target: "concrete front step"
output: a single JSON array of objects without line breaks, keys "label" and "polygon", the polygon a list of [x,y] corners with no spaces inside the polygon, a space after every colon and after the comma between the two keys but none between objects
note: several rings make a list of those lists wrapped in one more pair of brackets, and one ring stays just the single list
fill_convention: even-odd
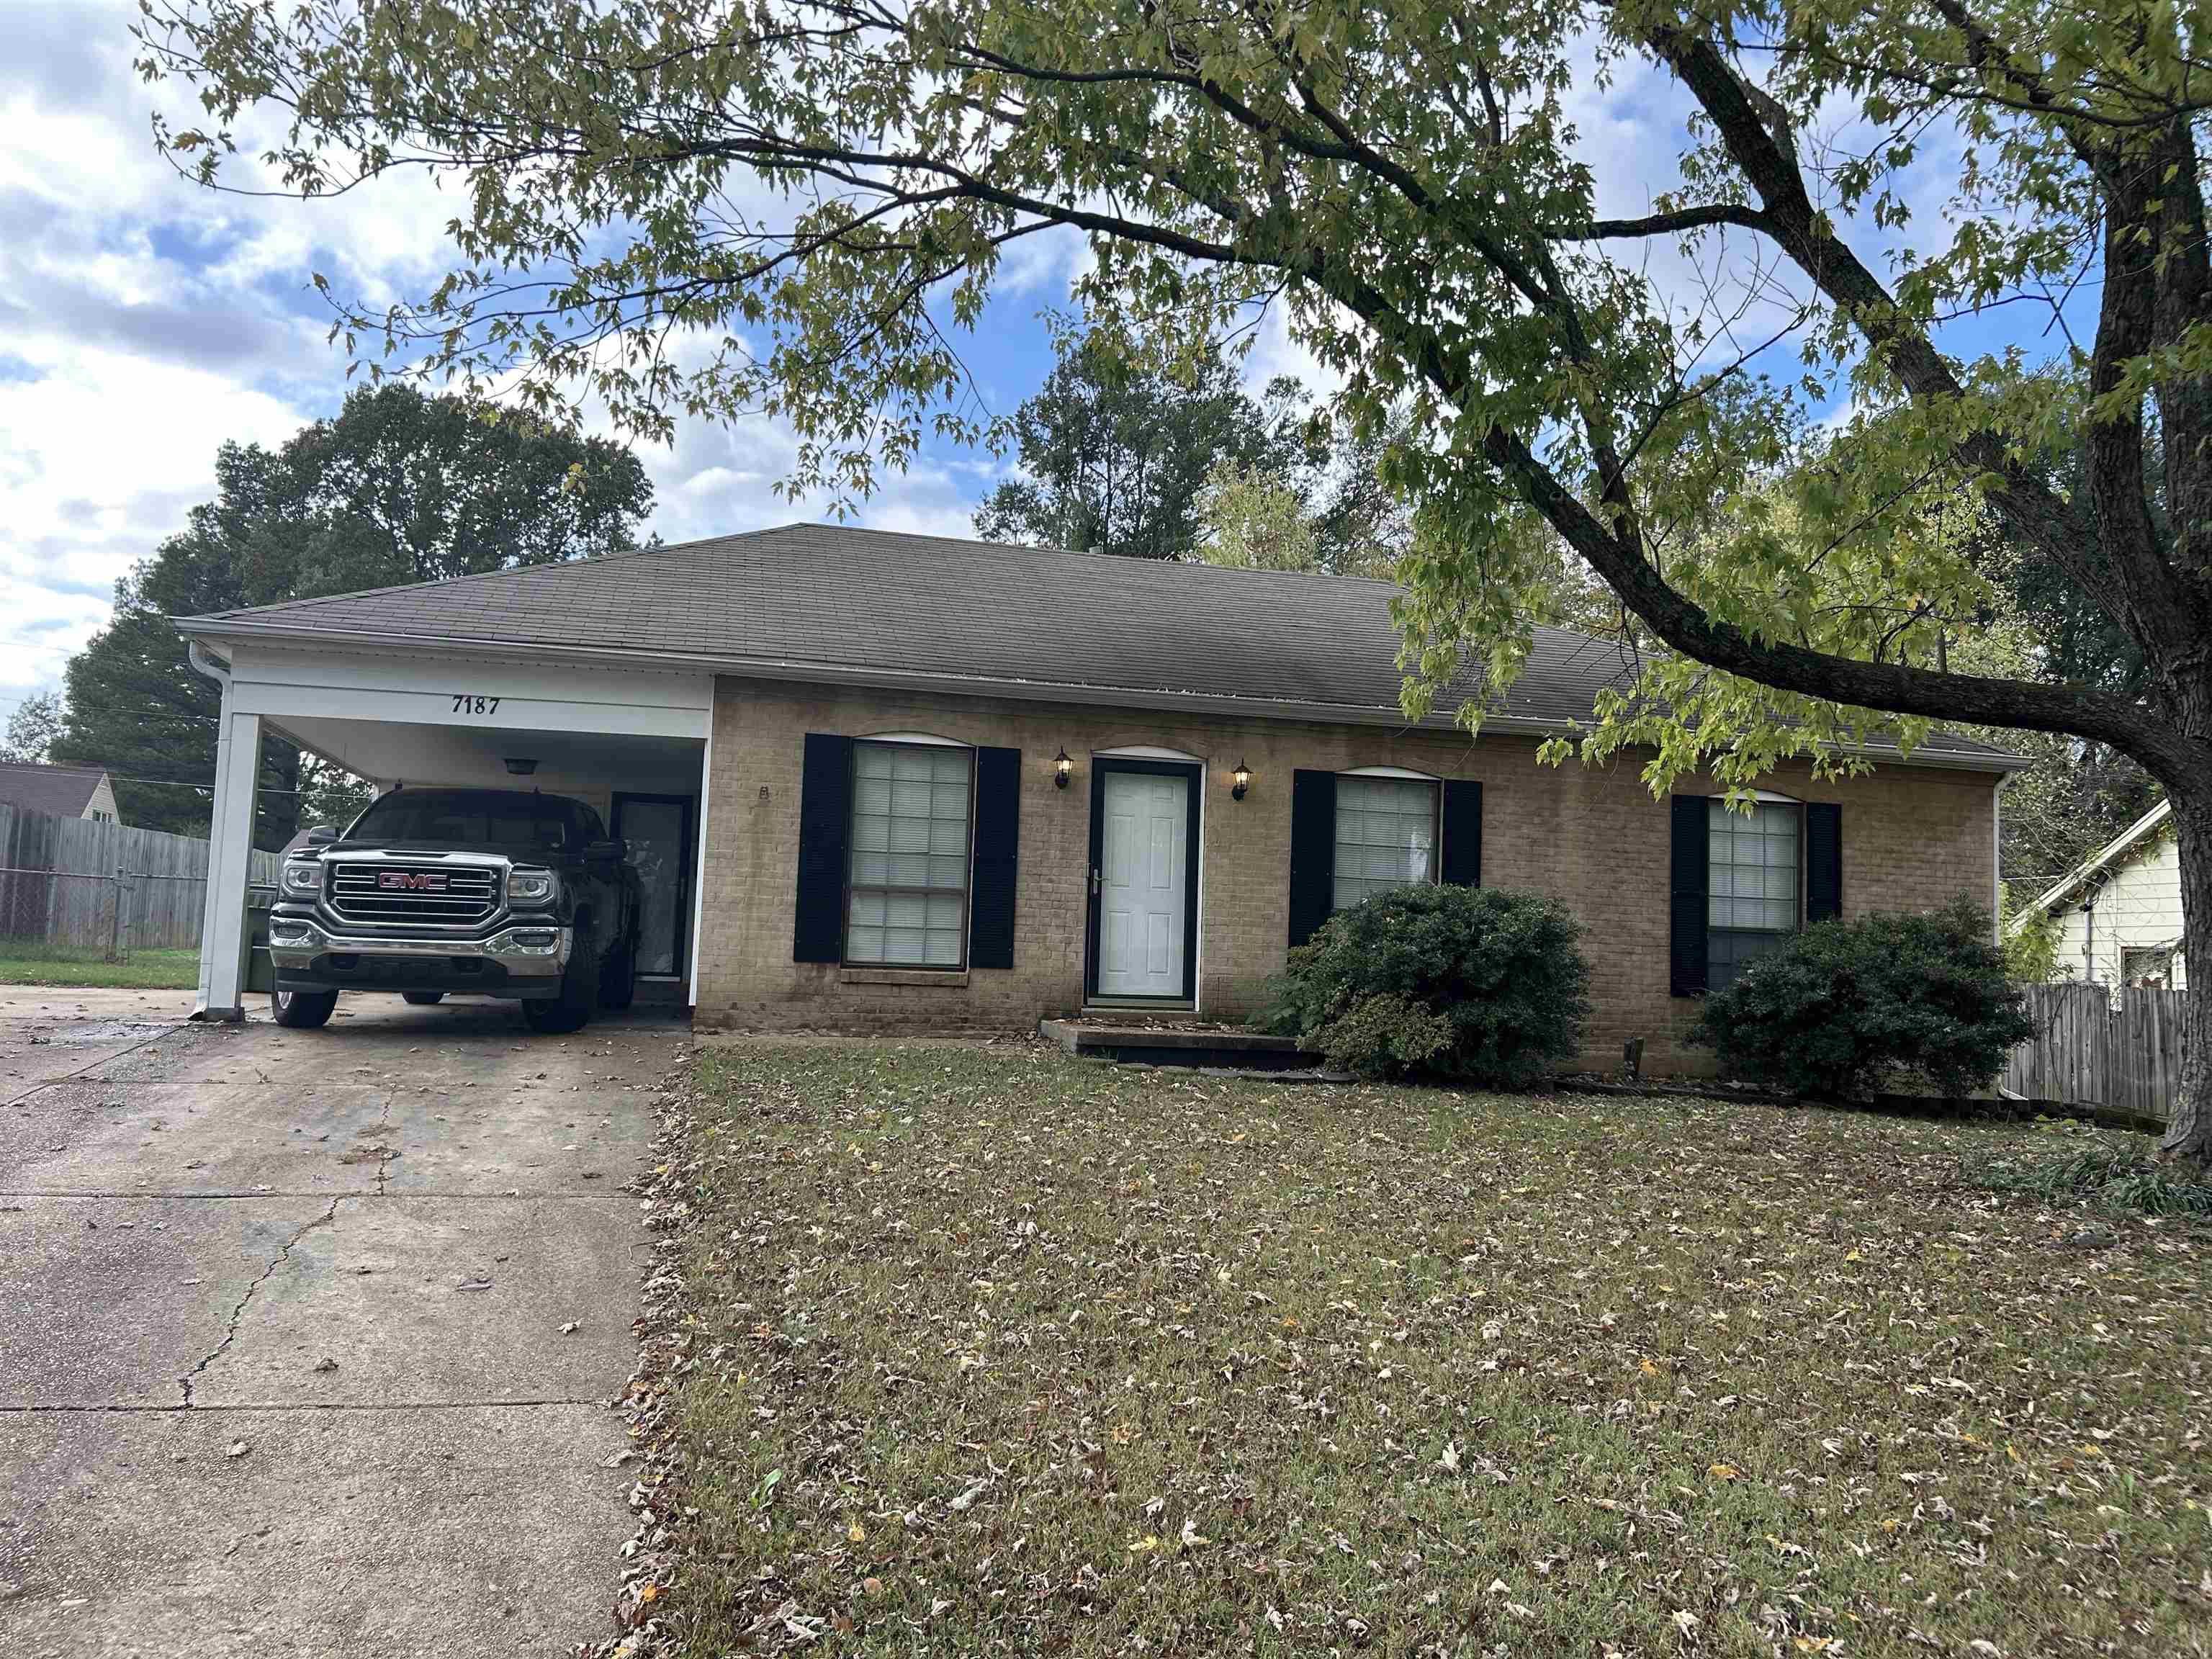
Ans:
[{"label": "concrete front step", "polygon": [[1264,1070],[1308,1070],[1322,1065],[1321,1056],[1300,1049],[1295,1038],[1239,1030],[1165,1024],[1111,1024],[1064,1019],[1041,1020],[1038,1035],[1078,1056],[1156,1065],[1237,1067]]}]

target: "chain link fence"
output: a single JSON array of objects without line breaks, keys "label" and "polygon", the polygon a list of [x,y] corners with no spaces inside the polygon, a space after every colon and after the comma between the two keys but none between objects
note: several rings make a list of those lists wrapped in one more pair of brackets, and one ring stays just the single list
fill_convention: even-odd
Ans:
[{"label": "chain link fence", "polygon": [[120,872],[108,875],[0,866],[0,955],[47,960],[128,962],[132,951],[198,948],[207,883],[204,876]]},{"label": "chain link fence", "polygon": [[[101,821],[71,819],[0,804],[0,957],[40,962],[126,962],[134,951],[197,951],[211,861],[207,841]],[[250,855],[249,884],[272,884],[282,861],[276,854],[256,850]]]}]

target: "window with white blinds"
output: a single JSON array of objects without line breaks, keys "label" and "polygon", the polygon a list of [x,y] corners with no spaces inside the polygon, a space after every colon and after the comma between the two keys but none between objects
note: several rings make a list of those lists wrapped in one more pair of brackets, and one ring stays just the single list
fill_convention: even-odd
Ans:
[{"label": "window with white blinds", "polygon": [[971,848],[973,751],[963,746],[862,741],[854,744],[853,801],[845,953],[847,962],[872,965],[957,968],[964,964]]},{"label": "window with white blinds", "polygon": [[1802,811],[1796,803],[1759,802],[1748,814],[1729,811],[1724,800],[1715,797],[1708,805],[1708,986],[1715,991],[1723,988],[1749,963],[1776,951],[1797,930],[1801,918]]},{"label": "window with white blinds", "polygon": [[1334,909],[1347,908],[1376,892],[1408,884],[1436,881],[1439,787],[1434,781],[1345,775],[1336,780]]}]

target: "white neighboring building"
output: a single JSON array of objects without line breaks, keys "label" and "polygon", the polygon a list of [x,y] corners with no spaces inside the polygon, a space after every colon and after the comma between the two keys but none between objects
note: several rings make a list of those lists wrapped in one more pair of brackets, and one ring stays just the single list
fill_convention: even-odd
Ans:
[{"label": "white neighboring building", "polygon": [[2111,987],[2186,988],[2178,842],[2170,825],[2170,803],[2162,800],[2116,838],[2037,897],[2024,914],[2051,914],[2062,923],[2056,962],[2061,978]]}]

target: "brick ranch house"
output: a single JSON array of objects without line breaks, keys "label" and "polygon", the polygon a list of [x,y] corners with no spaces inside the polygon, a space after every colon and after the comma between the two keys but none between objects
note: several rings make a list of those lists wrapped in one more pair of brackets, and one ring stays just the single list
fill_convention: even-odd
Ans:
[{"label": "brick ranch house", "polygon": [[[1107,1005],[1232,1019],[1252,1012],[1287,951],[1338,907],[1406,880],[1477,883],[1554,894],[1581,918],[1595,976],[1591,1061],[1615,1061],[1623,1037],[1645,1036],[1650,1063],[1675,1065],[1697,995],[1812,918],[1992,897],[2000,787],[2019,763],[1980,744],[1945,736],[1858,779],[1819,783],[1802,763],[1776,772],[1751,817],[1723,813],[1712,787],[1690,779],[1658,801],[1628,765],[1542,767],[1534,752],[1623,672],[1613,647],[1547,629],[1509,701],[1473,739],[1444,714],[1417,726],[1402,718],[1389,585],[1361,580],[1225,569],[805,525],[601,558],[186,619],[195,665],[222,682],[224,720],[209,939],[238,938],[257,743],[264,723],[380,786],[525,784],[586,799],[630,845],[650,894],[641,994],[690,1005],[702,1028],[1024,1029],[1042,1017]],[[234,952],[204,951],[204,1008],[233,1017],[241,1000]]]}]

